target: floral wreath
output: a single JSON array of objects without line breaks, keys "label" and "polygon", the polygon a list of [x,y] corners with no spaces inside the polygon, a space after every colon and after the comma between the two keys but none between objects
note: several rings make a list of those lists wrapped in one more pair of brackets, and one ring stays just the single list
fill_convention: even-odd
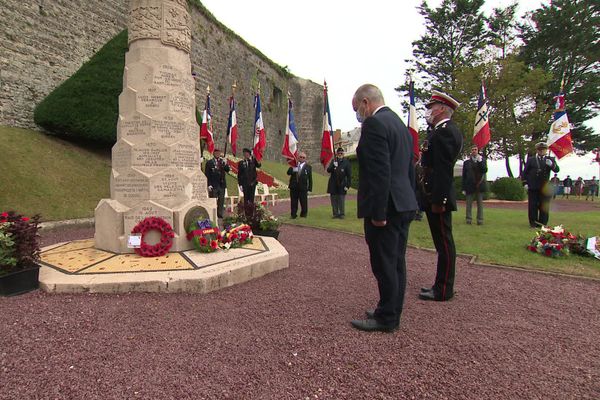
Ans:
[{"label": "floral wreath", "polygon": [[[139,248],[135,248],[135,252],[141,256],[146,257],[159,257],[165,255],[172,246],[175,234],[170,224],[160,217],[147,217],[136,225],[131,232],[133,234],[141,234],[141,244]],[[146,233],[153,230],[157,230],[162,234],[159,242],[153,245],[149,245],[144,241]]]},{"label": "floral wreath", "polygon": [[226,227],[221,233],[221,248],[226,249],[240,247],[248,243],[252,243],[253,235],[254,237],[251,227],[247,224],[233,224]]},{"label": "floral wreath", "polygon": [[218,228],[213,227],[211,222],[208,218],[204,220],[200,220],[195,222],[188,227],[187,239],[191,241],[197,250],[204,253],[208,253],[216,251],[219,247],[219,241],[222,239]]}]

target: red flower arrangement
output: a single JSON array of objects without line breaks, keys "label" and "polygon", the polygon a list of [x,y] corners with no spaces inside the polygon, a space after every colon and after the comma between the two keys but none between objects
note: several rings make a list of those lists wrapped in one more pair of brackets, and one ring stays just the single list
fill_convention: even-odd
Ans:
[{"label": "red flower arrangement", "polygon": [[538,253],[550,257],[556,257],[567,256],[571,253],[585,255],[585,239],[568,232],[560,225],[553,228],[543,226],[527,247],[529,251]]},{"label": "red flower arrangement", "polygon": [[204,253],[208,253],[216,251],[219,247],[219,241],[221,238],[218,228],[212,226],[211,221],[207,219],[193,222],[188,228],[187,239],[191,241],[197,250]]},{"label": "red flower arrangement", "polygon": [[252,242],[253,234],[252,230],[250,226],[246,224],[233,224],[227,226],[221,233],[221,248],[226,249],[240,247],[245,244]]},{"label": "red flower arrangement", "polygon": [[[141,246],[134,251],[141,256],[146,257],[159,257],[165,255],[169,251],[173,244],[174,232],[170,224],[163,219],[158,217],[147,217],[134,227],[131,233],[134,234],[141,234]],[[161,234],[160,241],[153,245],[150,245],[145,242],[145,235],[151,230],[158,230]]]}]

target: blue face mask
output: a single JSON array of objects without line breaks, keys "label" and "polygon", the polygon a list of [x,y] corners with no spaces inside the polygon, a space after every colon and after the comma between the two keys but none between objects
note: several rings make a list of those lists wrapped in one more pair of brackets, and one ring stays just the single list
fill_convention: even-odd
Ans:
[{"label": "blue face mask", "polygon": [[356,118],[359,123],[363,123],[364,119],[363,118],[358,111],[357,109],[356,114]]}]

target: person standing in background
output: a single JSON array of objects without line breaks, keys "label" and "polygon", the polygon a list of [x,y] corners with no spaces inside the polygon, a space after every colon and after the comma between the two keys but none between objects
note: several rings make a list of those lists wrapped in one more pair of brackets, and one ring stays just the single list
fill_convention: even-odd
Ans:
[{"label": "person standing in background", "polygon": [[249,148],[244,148],[243,153],[244,159],[238,163],[238,185],[242,187],[245,208],[249,204],[254,204],[254,200],[256,188],[258,182],[257,177],[257,168],[261,168],[261,164],[251,155],[252,153]]},{"label": "person standing in background", "polygon": [[581,198],[583,193],[583,190],[585,185],[583,180],[582,177],[578,177],[578,178],[575,182],[574,187],[575,191],[575,195],[577,198]]},{"label": "person standing in background", "polygon": [[474,199],[477,205],[477,225],[483,225],[483,194],[486,189],[486,181],[487,163],[478,152],[478,146],[472,145],[470,157],[463,162],[462,179],[462,190],[466,197],[466,224],[472,224],[472,205]]},{"label": "person standing in background", "polygon": [[330,175],[328,182],[327,191],[330,195],[331,204],[332,206],[333,218],[343,219],[345,216],[345,196],[351,184],[351,176],[352,174],[350,162],[344,158],[344,152],[343,148],[338,148],[336,152],[336,156],[328,166],[327,171]]},{"label": "person standing in background", "polygon": [[221,150],[215,148],[213,152],[213,158],[207,161],[205,168],[206,173],[209,197],[217,199],[217,214],[218,218],[223,218],[224,210],[224,202],[226,186],[226,174],[230,169],[225,159],[221,157]]},{"label": "person standing in background", "polygon": [[530,227],[534,228],[547,225],[549,219],[550,201],[552,197],[552,189],[549,183],[549,176],[551,171],[558,173],[560,168],[553,157],[547,156],[548,146],[545,142],[538,142],[535,147],[538,154],[528,157],[523,173],[523,177],[525,181],[528,192],[528,217]]},{"label": "person standing in background", "polygon": [[567,175],[567,176],[563,181],[563,198],[564,198],[566,194],[566,198],[568,199],[571,192],[571,189],[573,185],[573,182],[569,175]]},{"label": "person standing in background", "polygon": [[553,177],[554,178],[551,178],[550,182],[552,186],[553,192],[553,199],[555,199],[557,194],[558,194],[560,182],[560,179],[559,179],[557,174],[555,173]]},{"label": "person standing in background", "polygon": [[588,186],[589,188],[586,197],[586,202],[588,199],[588,197],[591,197],[591,201],[594,201],[594,196],[598,197],[599,182],[596,178],[596,176],[593,176]]},{"label": "person standing in background", "polygon": [[291,218],[294,219],[297,217],[298,205],[298,201],[300,204],[300,217],[304,218],[307,217],[308,209],[308,192],[311,192],[313,183],[312,178],[312,167],[306,162],[306,155],[303,151],[298,154],[298,163],[296,167],[289,167],[287,173],[290,177],[289,183],[291,206]]}]

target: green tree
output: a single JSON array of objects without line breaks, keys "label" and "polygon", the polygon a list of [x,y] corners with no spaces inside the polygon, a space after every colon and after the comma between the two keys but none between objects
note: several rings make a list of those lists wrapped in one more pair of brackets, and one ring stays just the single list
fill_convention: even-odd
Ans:
[{"label": "green tree", "polygon": [[[541,68],[552,73],[553,79],[549,82],[543,95],[551,111],[553,105],[552,98],[559,90],[561,80],[564,73],[567,113],[573,126],[572,135],[575,147],[581,150],[589,150],[600,145],[600,137],[594,134],[591,128],[584,126],[584,122],[598,115],[600,104],[600,2],[596,0],[553,0],[550,5],[545,5],[529,14],[528,21],[520,26],[520,36],[524,43],[519,56],[530,66]],[[538,132],[538,136],[545,136],[546,130]]]}]

